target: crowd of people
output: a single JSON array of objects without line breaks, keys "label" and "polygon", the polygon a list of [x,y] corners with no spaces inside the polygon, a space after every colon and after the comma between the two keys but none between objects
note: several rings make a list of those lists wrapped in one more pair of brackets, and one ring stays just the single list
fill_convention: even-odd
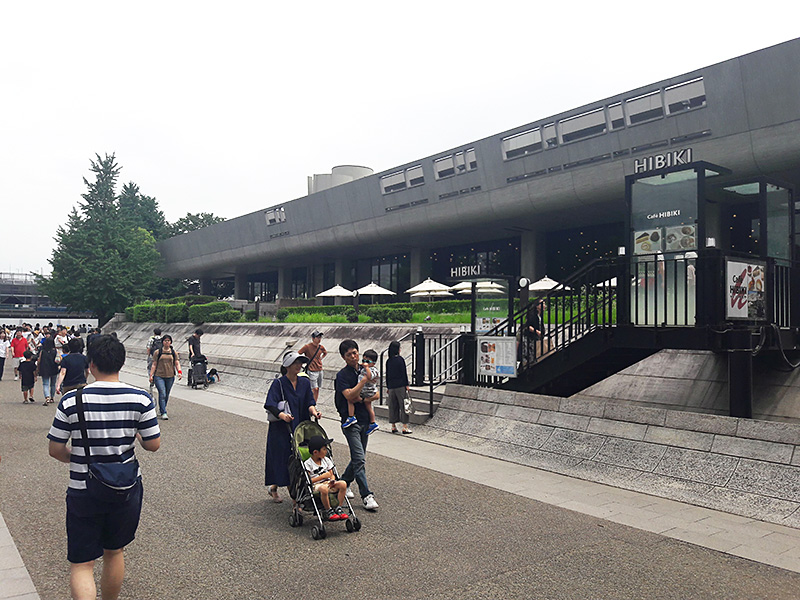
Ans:
[{"label": "crowd of people", "polygon": [[86,384],[88,372],[88,363],[84,354],[85,349],[101,332],[101,328],[90,328],[84,325],[68,327],[49,323],[45,325],[24,323],[19,325],[11,326],[3,324],[0,328],[0,381],[3,375],[6,359],[13,360],[14,380],[20,380],[23,403],[36,403],[35,392],[36,383],[41,379],[43,405],[54,404],[56,394],[61,394]]},{"label": "crowd of people", "polygon": [[[158,416],[167,420],[167,405],[174,380],[182,377],[180,357],[171,336],[156,328],[147,344],[148,378],[159,394],[156,404],[151,394],[119,381],[119,373],[125,361],[125,348],[114,333],[104,336],[99,328],[67,328],[60,325],[25,325],[0,327],[0,379],[8,357],[13,360],[15,380],[20,380],[24,403],[35,403],[36,385],[41,378],[43,404],[54,403],[56,394],[61,395],[48,436],[50,456],[70,465],[66,509],[68,559],[71,566],[70,586],[73,598],[94,598],[96,594],[93,566],[97,559],[103,557],[102,597],[117,597],[124,577],[123,549],[135,538],[142,506],[142,480],[134,452],[137,440],[145,450],[154,451],[160,447]],[[349,485],[355,482],[366,510],[377,511],[378,504],[367,482],[366,453],[368,438],[377,428],[372,404],[378,397],[378,353],[369,349],[361,355],[356,341],[344,340],[337,348],[346,365],[334,377],[334,403],[351,458],[340,477],[326,451],[332,441],[318,436],[309,440],[309,457],[303,464],[324,508],[324,519],[332,521],[350,518],[343,508],[343,499],[356,497]],[[283,356],[280,376],[271,383],[264,406],[271,415],[266,444],[265,481],[273,501],[282,502],[277,488],[291,485],[287,469],[293,431],[302,420],[322,418],[317,403],[323,378],[323,360],[329,354],[321,342],[323,333],[314,331],[310,343]],[[409,383],[399,341],[389,344],[386,380],[388,386],[391,433],[410,433],[406,401]],[[134,470],[129,487],[103,483],[104,469],[127,466]],[[197,329],[188,340],[190,361],[201,356],[200,340],[203,332]],[[113,503],[97,496],[98,487],[121,498]],[[332,508],[327,494],[337,496],[338,506]],[[86,443],[88,428],[92,431],[90,444]],[[96,465],[95,451],[104,458]]]}]

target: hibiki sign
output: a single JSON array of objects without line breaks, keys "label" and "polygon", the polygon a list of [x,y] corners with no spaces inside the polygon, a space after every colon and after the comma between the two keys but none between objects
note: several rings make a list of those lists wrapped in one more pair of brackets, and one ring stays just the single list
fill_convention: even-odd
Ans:
[{"label": "hibiki sign", "polygon": [[477,276],[481,275],[480,265],[470,265],[468,266],[452,267],[450,273],[451,278],[455,279],[464,277]]},{"label": "hibiki sign", "polygon": [[659,170],[675,166],[686,165],[692,162],[692,148],[687,148],[682,150],[677,150],[661,154],[636,159],[634,163],[634,174],[644,173],[655,170]]}]

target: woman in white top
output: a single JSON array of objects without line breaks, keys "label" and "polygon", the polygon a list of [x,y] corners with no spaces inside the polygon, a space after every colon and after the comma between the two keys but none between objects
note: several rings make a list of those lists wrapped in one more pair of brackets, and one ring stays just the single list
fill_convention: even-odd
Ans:
[{"label": "woman in white top", "polygon": [[2,380],[3,370],[4,372],[5,361],[10,345],[7,334],[4,327],[0,327],[0,380]]}]

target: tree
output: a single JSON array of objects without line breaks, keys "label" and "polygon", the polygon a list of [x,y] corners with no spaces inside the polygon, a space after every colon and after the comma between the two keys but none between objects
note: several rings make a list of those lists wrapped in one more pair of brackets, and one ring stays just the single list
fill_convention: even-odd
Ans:
[{"label": "tree", "polygon": [[169,232],[169,236],[175,236],[202,228],[225,221],[225,219],[210,213],[201,212],[196,214],[188,213],[177,221],[168,226]]},{"label": "tree", "polygon": [[155,198],[141,194],[138,185],[132,182],[124,185],[119,196],[119,208],[124,218],[128,219],[131,225],[141,227],[151,233],[157,241],[164,239],[168,234],[169,226],[162,211],[161,211]]},{"label": "tree", "polygon": [[[149,295],[154,286],[155,274],[160,259],[153,235],[122,210],[120,200],[114,193],[120,169],[116,162],[115,155],[111,154],[90,162],[95,178],[93,182],[83,179],[88,189],[78,207],[71,210],[66,228],[62,226],[57,229],[56,246],[49,261],[52,267],[51,277],[38,277],[42,291],[55,301],[75,310],[91,310],[103,322],[139,298]],[[128,189],[129,201],[132,189]]]}]

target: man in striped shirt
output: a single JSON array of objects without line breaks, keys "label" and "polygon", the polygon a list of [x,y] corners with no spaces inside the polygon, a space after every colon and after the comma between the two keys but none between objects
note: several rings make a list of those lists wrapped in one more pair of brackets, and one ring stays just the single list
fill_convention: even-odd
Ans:
[{"label": "man in striped shirt", "polygon": [[[96,599],[96,589],[93,571],[95,559],[103,556],[103,571],[101,579],[101,594],[103,599],[117,599],[124,576],[124,547],[134,540],[143,501],[141,479],[129,501],[117,505],[100,502],[89,495],[85,482],[88,470],[76,407],[75,390],[62,396],[48,435],[50,456],[70,465],[70,479],[66,497],[67,514],[68,560],[71,564],[70,586],[73,599]],[[160,446],[160,432],[152,399],[146,391],[119,382],[119,372],[125,361],[125,347],[114,336],[102,335],[94,340],[88,351],[89,370],[97,381],[83,388],[82,400],[93,460],[128,462],[134,460],[134,446],[137,439],[145,450],[156,452]],[[72,439],[71,447],[66,445]]]}]

